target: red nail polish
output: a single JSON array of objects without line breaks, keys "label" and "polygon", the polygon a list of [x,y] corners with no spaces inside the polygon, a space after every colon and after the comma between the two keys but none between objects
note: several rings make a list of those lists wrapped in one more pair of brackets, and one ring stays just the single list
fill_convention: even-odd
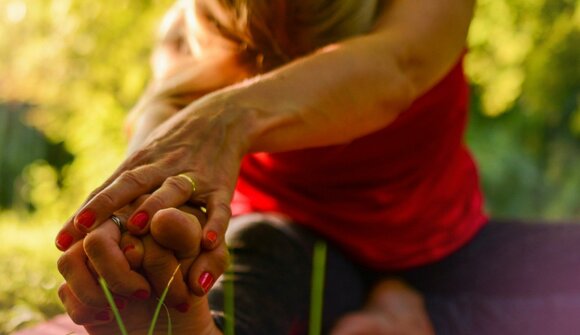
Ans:
[{"label": "red nail polish", "polygon": [[104,310],[104,311],[99,312],[96,314],[95,315],[95,319],[101,321],[106,321],[110,320],[110,313],[108,310]]},{"label": "red nail polish", "polygon": [[131,250],[135,249],[135,246],[130,244],[130,245],[125,246],[122,250],[123,253],[126,253]]},{"label": "red nail polish", "polygon": [[211,286],[213,282],[213,277],[209,272],[205,272],[199,277],[199,281],[198,281],[203,290],[207,293],[211,287]]},{"label": "red nail polish", "polygon": [[85,210],[78,215],[76,216],[76,220],[77,224],[82,226],[86,228],[86,229],[90,229],[93,225],[95,223],[96,215],[93,211],[89,210]]},{"label": "red nail polish", "polygon": [[63,231],[57,236],[56,243],[57,248],[62,251],[66,251],[71,245],[73,241],[73,237],[68,233]]},{"label": "red nail polish", "polygon": [[141,300],[145,300],[149,298],[149,292],[145,290],[141,289],[139,290],[138,290],[133,294],[133,298],[134,297]]},{"label": "red nail polish", "polygon": [[147,213],[143,211],[141,211],[133,216],[130,220],[130,224],[131,224],[141,229],[145,228],[149,219],[149,217]]},{"label": "red nail polish", "polygon": [[217,239],[217,233],[214,231],[208,231],[206,235],[206,238],[213,244]]},{"label": "red nail polish", "polygon": [[186,313],[189,310],[190,306],[188,303],[182,303],[176,306],[175,305],[175,309],[182,313]]},{"label": "red nail polish", "polygon": [[124,309],[125,308],[127,303],[124,299],[117,297],[114,298],[114,299],[116,307],[120,310]]}]

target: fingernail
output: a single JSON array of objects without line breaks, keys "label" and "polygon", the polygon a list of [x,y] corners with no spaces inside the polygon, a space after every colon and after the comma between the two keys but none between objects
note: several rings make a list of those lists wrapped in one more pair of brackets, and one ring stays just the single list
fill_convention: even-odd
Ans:
[{"label": "fingernail", "polygon": [[96,314],[95,315],[95,319],[101,321],[109,321],[111,316],[109,311],[108,310],[104,310],[104,311],[99,312]]},{"label": "fingernail", "polygon": [[189,310],[190,306],[188,303],[182,303],[176,306],[175,305],[175,309],[182,313],[186,313]]},{"label": "fingernail", "polygon": [[56,243],[57,248],[62,251],[66,251],[69,248],[73,241],[73,237],[68,233],[63,231],[57,236]]},{"label": "fingernail", "polygon": [[133,216],[130,221],[130,225],[131,224],[141,229],[145,228],[149,219],[149,217],[147,213],[143,211],[141,211]]},{"label": "fingernail", "polygon": [[135,249],[135,246],[131,244],[126,246],[122,249],[123,254],[124,253],[126,253],[131,250]]},{"label": "fingernail", "polygon": [[89,210],[85,210],[76,216],[76,220],[77,224],[82,226],[88,229],[92,227],[95,222],[96,216],[96,215],[93,211]]},{"label": "fingernail", "polygon": [[124,299],[117,297],[114,298],[114,299],[116,307],[120,310],[124,309],[125,308],[127,303]]},{"label": "fingernail", "polygon": [[208,292],[213,282],[213,277],[209,272],[205,272],[199,277],[199,281],[198,281],[200,285],[206,294]]},{"label": "fingernail", "polygon": [[207,232],[206,237],[212,244],[217,240],[217,233],[215,231],[211,231],[211,230]]},{"label": "fingernail", "polygon": [[136,299],[144,300],[148,299],[149,296],[149,292],[145,290],[141,289],[139,290],[137,290],[133,295],[133,297],[138,298]]}]

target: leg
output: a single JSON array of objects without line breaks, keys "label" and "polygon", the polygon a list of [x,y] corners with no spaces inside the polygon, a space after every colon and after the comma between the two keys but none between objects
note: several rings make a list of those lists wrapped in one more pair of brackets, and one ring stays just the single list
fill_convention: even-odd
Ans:
[{"label": "leg", "polygon": [[377,284],[370,293],[369,298],[364,310],[350,314],[342,318],[333,330],[332,335],[433,335],[435,334],[425,307],[423,298],[419,292],[397,279],[386,279]]},{"label": "leg", "polygon": [[425,294],[427,306],[438,334],[470,334],[477,335],[498,334],[507,335],[526,334],[531,335],[550,334],[569,335],[576,334],[580,328],[580,246],[580,225],[570,224],[534,224],[514,222],[490,222],[473,241],[443,261],[404,273],[404,277]]},{"label": "leg", "polygon": [[[236,334],[250,334],[254,335],[267,334],[305,334],[308,328],[312,248],[317,237],[305,230],[282,221],[265,217],[250,216],[236,219],[231,223],[227,237],[234,259],[234,280]],[[366,288],[356,268],[329,245],[327,257],[324,310],[324,325],[328,328],[340,315],[361,308],[366,294]],[[223,281],[232,279],[224,276],[210,293],[210,305],[215,314],[218,324],[223,323]]]}]

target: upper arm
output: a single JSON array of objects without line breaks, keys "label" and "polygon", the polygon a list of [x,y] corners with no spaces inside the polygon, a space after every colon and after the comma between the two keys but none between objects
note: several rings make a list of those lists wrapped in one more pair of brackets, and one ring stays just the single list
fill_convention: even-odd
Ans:
[{"label": "upper arm", "polygon": [[475,0],[389,0],[384,6],[378,18],[372,35],[383,43],[387,48],[389,52],[394,52],[396,60],[402,71],[406,74],[416,93],[420,94],[426,91],[448,72],[465,48],[466,38],[473,11]]}]

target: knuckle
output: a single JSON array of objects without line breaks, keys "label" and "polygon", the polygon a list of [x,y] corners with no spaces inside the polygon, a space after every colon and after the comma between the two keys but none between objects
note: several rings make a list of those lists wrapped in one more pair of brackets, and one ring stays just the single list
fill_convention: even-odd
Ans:
[{"label": "knuckle", "polygon": [[155,195],[152,195],[145,201],[143,205],[147,207],[155,209],[159,209],[166,208],[165,201],[163,197]]},{"label": "knuckle", "polygon": [[101,189],[99,188],[100,189],[96,189],[90,192],[87,198],[88,199],[92,199],[100,193]]},{"label": "knuckle", "polygon": [[98,292],[94,291],[95,292],[88,290],[78,290],[74,292],[74,293],[78,300],[84,304],[91,307],[102,307],[106,305],[104,301],[104,295],[102,300]]},{"label": "knuckle", "polygon": [[68,253],[64,253],[58,258],[57,263],[57,267],[59,272],[65,279],[67,278],[71,268],[70,261],[70,257]]},{"label": "knuckle", "polygon": [[115,200],[108,192],[104,191],[99,193],[93,198],[93,202],[98,204],[107,208],[111,208],[114,207],[115,201]]},{"label": "knuckle", "polygon": [[[167,168],[161,166],[150,164],[152,165],[148,165],[147,170],[147,174],[152,178],[157,180],[162,178],[167,175]],[[173,166],[174,165],[170,166],[173,167]]]},{"label": "knuckle", "polygon": [[106,278],[105,280],[110,291],[116,294],[123,294],[128,292],[127,286],[122,280],[118,280],[114,278],[108,278],[108,281]]},{"label": "knuckle", "polygon": [[190,150],[186,147],[181,146],[181,147],[174,148],[171,152],[167,153],[166,157],[165,158],[165,164],[167,164],[170,166],[174,166],[178,163],[183,162],[183,158],[188,156],[190,154]]},{"label": "knuckle", "polygon": [[73,322],[78,325],[82,325],[86,323],[87,322],[87,318],[85,314],[78,310],[73,308],[73,309],[68,310],[67,313]]},{"label": "knuckle", "polygon": [[148,180],[148,179],[145,174],[130,170],[131,171],[125,171],[121,174],[120,179],[121,182],[131,185],[141,190],[148,189],[149,189]]},{"label": "knuckle", "polygon": [[215,211],[217,215],[219,215],[220,220],[221,219],[226,220],[230,218],[232,214],[232,210],[230,205],[228,203],[220,201],[215,206]]},{"label": "knuckle", "polygon": [[164,157],[163,163],[168,166],[174,166],[184,157],[179,155],[175,153],[171,153]]},{"label": "knuckle", "polygon": [[103,241],[101,236],[100,235],[95,233],[91,233],[86,236],[83,242],[83,245],[85,252],[89,258],[96,258],[94,257],[100,255],[100,250],[102,250]]},{"label": "knuckle", "polygon": [[138,206],[146,201],[151,195],[152,194],[144,194],[140,196],[135,200],[135,205]]},{"label": "knuckle", "polygon": [[187,196],[189,195],[192,188],[191,184],[183,178],[181,177],[176,176],[172,176],[166,179],[166,184],[170,187],[176,190],[181,194]]},{"label": "knuckle", "polygon": [[[135,174],[143,181],[146,188],[150,188],[153,184],[157,185],[161,184],[170,174],[168,172],[171,167],[166,167],[158,166],[157,163],[152,163],[145,167],[141,167],[137,170],[131,172]],[[148,191],[150,189],[145,189],[144,192]]]},{"label": "knuckle", "polygon": [[[145,253],[143,261],[143,268],[147,273],[154,274],[158,274],[163,273],[168,269],[168,265],[167,258],[162,252],[151,250],[151,253]],[[147,245],[144,246],[147,248]]]}]

